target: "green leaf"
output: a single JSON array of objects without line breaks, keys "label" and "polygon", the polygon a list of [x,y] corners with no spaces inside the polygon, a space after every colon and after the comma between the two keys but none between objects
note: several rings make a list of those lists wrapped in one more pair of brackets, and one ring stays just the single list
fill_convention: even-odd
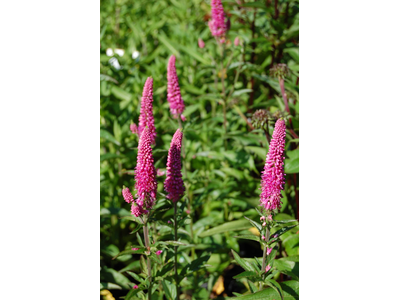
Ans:
[{"label": "green leaf", "polygon": [[118,285],[113,283],[107,282],[101,282],[100,285],[100,290],[105,289],[109,289],[107,290],[114,289],[123,289]]},{"label": "green leaf", "polygon": [[127,101],[131,101],[132,99],[132,95],[124,90],[116,86],[112,86],[111,91],[111,92],[114,96],[120,100]]},{"label": "green leaf", "polygon": [[243,217],[248,220],[253,226],[257,228],[260,233],[261,233],[262,229],[262,228],[261,224],[258,223],[245,216]]},{"label": "green leaf", "polygon": [[247,271],[258,271],[250,263],[243,259],[232,249],[231,251],[232,251],[234,257],[236,262],[244,269]]},{"label": "green leaf", "polygon": [[[280,295],[279,294],[275,289],[271,288],[268,288],[261,291],[256,292],[256,293],[239,297],[231,298],[227,298],[227,300],[232,300],[236,299],[245,300],[275,300],[279,299]],[[300,282],[291,280],[292,281],[288,281],[280,283],[283,293],[283,299],[286,300],[298,300],[299,298],[299,283]]]},{"label": "green leaf", "polygon": [[211,63],[212,62],[208,60],[193,48],[189,48],[183,45],[184,44],[179,44],[179,48],[186,53],[191,56],[195,59],[201,63],[205,65],[210,65]]},{"label": "green leaf", "polygon": [[122,274],[111,268],[104,267],[104,269],[102,269],[102,273],[108,282],[111,282],[116,284],[120,286],[125,289],[129,289],[129,283],[130,283],[129,279]]},{"label": "green leaf", "polygon": [[258,274],[256,272],[252,271],[247,271],[243,272],[233,277],[234,279],[238,279],[242,278],[251,277],[257,276],[258,278]]},{"label": "green leaf", "polygon": [[119,146],[121,145],[119,141],[116,140],[112,134],[105,130],[101,129],[100,132],[100,137],[105,139]]},{"label": "green leaf", "polygon": [[253,240],[259,242],[260,242],[260,238],[258,236],[254,235],[240,235],[238,236],[234,236],[234,238],[244,239]]},{"label": "green leaf", "polygon": [[253,91],[252,89],[242,89],[240,90],[236,90],[236,91],[232,93],[232,97],[236,97],[240,95],[245,93],[249,93]]},{"label": "green leaf", "polygon": [[[294,256],[296,257],[286,257],[278,259],[274,261],[274,267],[281,272],[289,276],[293,277],[293,279],[299,280],[299,267],[298,256]],[[296,260],[297,257],[297,262]]]},{"label": "green leaf", "polygon": [[287,151],[286,154],[289,158],[287,159],[285,159],[284,169],[285,173],[290,174],[295,173],[299,173],[299,149],[296,149],[292,151]]},{"label": "green leaf", "polygon": [[161,43],[169,49],[172,53],[173,54],[178,57],[180,56],[179,53],[179,52],[172,44],[170,40],[166,37],[164,32],[161,29],[160,32],[157,37]]},{"label": "green leaf", "polygon": [[265,282],[270,286],[278,293],[281,300],[283,299],[283,292],[281,287],[279,283],[274,280],[270,279]]},{"label": "green leaf", "polygon": [[219,226],[217,226],[201,233],[199,236],[201,238],[209,236],[216,234],[225,232],[238,231],[247,229],[251,228],[251,227],[246,220],[237,220],[235,221],[227,222]]},{"label": "green leaf", "polygon": [[299,221],[295,220],[283,220],[279,221],[275,221],[275,222],[277,225],[282,224],[290,223],[295,222],[297,223]]},{"label": "green leaf", "polygon": [[137,246],[133,246],[131,247],[138,248],[140,249],[138,250],[125,250],[117,254],[112,258],[113,260],[120,256],[130,254],[141,254],[145,252],[147,250],[143,247]]},{"label": "green leaf", "polygon": [[176,296],[176,287],[173,283],[169,281],[164,279],[162,282],[163,288],[166,296],[168,300],[175,300]]},{"label": "green leaf", "polygon": [[249,285],[250,290],[252,293],[256,293],[258,290],[258,289],[255,285],[254,283],[249,280],[247,280],[247,281]]},{"label": "green leaf", "polygon": [[288,53],[295,61],[295,62],[299,63],[299,48],[287,48],[283,50],[284,53]]},{"label": "green leaf", "polygon": [[280,236],[291,229],[297,226],[298,226],[298,224],[294,224],[296,225],[293,225],[285,227],[282,228],[273,234],[272,233],[272,238],[269,242],[268,244],[270,244],[276,241],[279,237]]},{"label": "green leaf", "polygon": [[133,272],[127,271],[128,274],[132,276],[135,280],[140,282],[144,282],[145,280],[135,273]]},{"label": "green leaf", "polygon": [[100,81],[109,81],[114,83],[119,84],[117,80],[116,80],[110,76],[104,74],[100,74]]},{"label": "green leaf", "polygon": [[187,246],[191,247],[195,245],[193,245],[184,243],[177,241],[161,241],[158,243],[162,244],[176,246]]}]

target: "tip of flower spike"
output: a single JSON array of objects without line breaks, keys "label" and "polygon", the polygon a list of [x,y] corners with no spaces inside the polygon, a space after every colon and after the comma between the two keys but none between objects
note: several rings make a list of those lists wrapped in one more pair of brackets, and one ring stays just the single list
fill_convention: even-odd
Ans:
[{"label": "tip of flower spike", "polygon": [[199,48],[204,48],[205,44],[203,40],[200,38],[198,40],[198,44]]}]

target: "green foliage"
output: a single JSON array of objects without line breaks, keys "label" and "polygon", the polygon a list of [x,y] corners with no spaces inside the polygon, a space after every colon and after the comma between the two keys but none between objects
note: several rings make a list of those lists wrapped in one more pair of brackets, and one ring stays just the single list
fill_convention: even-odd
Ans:
[{"label": "green foliage", "polygon": [[[298,43],[299,17],[298,1],[278,1],[277,11],[272,3],[255,1],[240,5],[235,1],[223,1],[225,11],[230,17],[231,25],[223,55],[220,48],[211,35],[207,23],[211,8],[208,1],[189,1],[163,0],[159,1],[101,0],[100,49],[100,241],[101,289],[108,289],[127,299],[144,299],[149,289],[146,257],[152,260],[153,299],[174,298],[177,293],[191,293],[193,299],[210,299],[216,281],[220,275],[224,276],[237,263],[244,269],[235,274],[238,293],[253,293],[239,298],[258,295],[256,299],[279,299],[279,284],[285,299],[294,299],[298,289],[290,278],[298,280],[298,253],[299,245],[297,221],[298,216],[299,128],[299,90],[298,83],[299,61]],[[166,96],[167,84],[166,71],[168,59],[173,54],[177,56],[176,66],[181,92],[186,108],[184,112],[183,175],[186,186],[186,194],[178,204],[178,242],[173,241],[173,208],[165,198],[163,187],[165,176],[158,176],[157,207],[149,228],[152,245],[151,253],[147,253],[142,238],[142,226],[137,218],[131,216],[128,205],[120,194],[124,185],[133,191],[138,139],[129,129],[130,122],[138,123],[142,90],[147,77],[152,76],[154,80],[154,115],[157,138],[153,153],[156,169],[165,170],[167,155],[172,136],[178,127],[178,121],[171,117]],[[271,228],[271,235],[280,234],[274,240],[272,268],[267,274],[262,273],[254,254],[241,258],[238,253],[244,252],[261,251],[262,247],[253,245],[260,239],[263,229],[256,217],[254,209],[259,203],[260,176],[269,146],[265,131],[261,129],[253,129],[250,120],[257,109],[267,110],[272,117],[265,128],[271,137],[275,119],[282,114],[287,122],[286,158],[285,163],[286,182],[281,213],[275,217],[276,227]],[[289,101],[290,113],[285,112],[278,79],[270,77],[269,70],[278,63],[285,63],[291,72],[285,78],[285,87]],[[176,245],[178,251],[180,289],[175,289],[172,262]],[[246,282],[259,277],[265,282],[260,292],[258,282]],[[197,46],[198,37],[206,43],[203,49]],[[238,36],[242,43],[235,47],[233,41]],[[106,52],[108,48],[114,50],[111,57]],[[281,226],[294,226],[285,232]],[[122,57],[115,49],[124,49]],[[232,291],[225,290],[228,296],[233,296]],[[154,254],[158,249],[163,251],[161,255]],[[258,232],[251,231],[254,226]]]}]

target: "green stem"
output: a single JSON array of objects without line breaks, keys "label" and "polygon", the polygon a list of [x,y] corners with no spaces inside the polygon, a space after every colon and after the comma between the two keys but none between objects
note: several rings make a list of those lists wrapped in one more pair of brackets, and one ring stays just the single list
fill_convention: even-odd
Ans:
[{"label": "green stem", "polygon": [[[266,266],[267,249],[267,247],[268,246],[264,245],[263,255],[262,268],[261,272],[265,272]],[[269,238],[269,231],[267,226],[266,231],[266,241],[268,244]],[[262,285],[262,284],[260,281],[260,290]]]},{"label": "green stem", "polygon": [[[174,246],[174,250],[175,262],[174,266],[175,278],[176,287],[177,295],[177,300],[179,299],[179,289],[178,274],[178,270],[177,268],[178,264],[177,251],[178,247],[176,246]],[[177,202],[174,202],[174,240],[177,241],[178,241],[177,228]]]},{"label": "green stem", "polygon": [[[148,299],[151,300],[152,281],[151,270],[151,265],[150,256],[147,256],[147,264],[149,283],[148,295]],[[145,245],[147,249],[147,251],[150,251],[150,245],[148,229],[147,223],[147,221],[143,227],[145,243]]]}]

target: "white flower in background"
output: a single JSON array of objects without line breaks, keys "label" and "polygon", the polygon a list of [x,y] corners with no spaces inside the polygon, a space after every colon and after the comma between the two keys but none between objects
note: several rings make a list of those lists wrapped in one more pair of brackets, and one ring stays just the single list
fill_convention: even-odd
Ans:
[{"label": "white flower in background", "polygon": [[134,59],[138,58],[140,54],[139,51],[135,50],[136,51],[133,51],[132,55],[132,59]]},{"label": "white flower in background", "polygon": [[119,55],[121,58],[123,56],[125,51],[122,49],[115,49],[115,53]]},{"label": "white flower in background", "polygon": [[107,48],[106,51],[106,55],[109,56],[113,56],[113,54],[114,54],[112,49],[111,48]]},{"label": "white flower in background", "polygon": [[117,58],[113,57],[109,60],[109,62],[115,69],[120,70],[121,68],[120,64],[119,63]]}]

